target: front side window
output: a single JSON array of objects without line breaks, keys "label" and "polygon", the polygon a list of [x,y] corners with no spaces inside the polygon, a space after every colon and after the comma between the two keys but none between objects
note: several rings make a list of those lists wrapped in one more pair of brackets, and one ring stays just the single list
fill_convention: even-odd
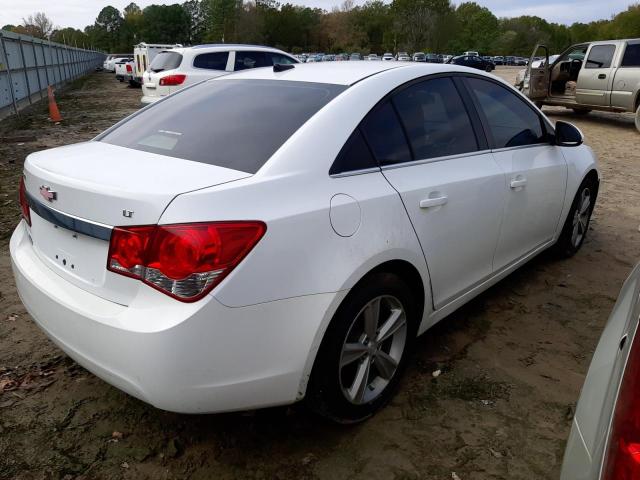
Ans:
[{"label": "front side window", "polygon": [[165,51],[158,53],[151,63],[149,69],[153,72],[159,72],[174,69],[179,67],[183,58],[181,54],[177,52],[169,51]]},{"label": "front side window", "polygon": [[193,87],[182,90],[134,116],[115,129],[99,137],[99,141],[134,149],[223,167],[250,173],[256,173],[286,140],[323,107],[347,87],[342,85],[302,82],[248,79],[236,80],[225,79],[204,82]]},{"label": "front side window", "polygon": [[291,64],[298,63],[291,58],[285,55],[277,53],[266,52],[266,55],[271,66],[277,64]]},{"label": "front side window", "polygon": [[596,45],[591,48],[586,61],[585,68],[587,69],[610,68],[614,54],[616,49],[615,45]]},{"label": "front side window", "polygon": [[234,70],[240,70],[263,67],[271,65],[267,63],[267,59],[264,52],[256,51],[236,51],[235,58],[235,66]]},{"label": "front side window", "polygon": [[214,70],[219,70],[223,71],[226,70],[229,52],[211,52],[197,55],[194,59],[193,66],[196,68],[200,68]]},{"label": "front side window", "polygon": [[640,67],[640,42],[635,42],[633,43],[629,42],[626,47],[621,66],[624,67]]},{"label": "front side window", "polygon": [[385,101],[366,116],[361,125],[362,130],[371,149],[376,159],[380,165],[389,165],[412,161],[412,157],[401,125],[395,112],[393,107],[389,101]]},{"label": "front side window", "polygon": [[462,100],[451,78],[436,78],[415,84],[397,93],[393,98],[393,102],[397,110],[409,140],[416,159],[426,159],[465,153],[477,150],[478,146],[472,125]]},{"label": "front side window", "polygon": [[502,148],[529,145],[548,142],[543,130],[541,120],[537,113],[523,100],[505,87],[489,81],[476,78],[467,78],[465,81],[474,95],[484,116],[492,138],[492,148]]}]

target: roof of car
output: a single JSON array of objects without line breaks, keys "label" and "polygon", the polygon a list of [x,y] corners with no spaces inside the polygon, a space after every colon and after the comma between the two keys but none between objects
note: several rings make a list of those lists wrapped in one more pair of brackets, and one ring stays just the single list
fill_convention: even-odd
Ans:
[{"label": "roof of car", "polygon": [[319,62],[321,63],[297,64],[292,68],[279,72],[274,72],[273,68],[264,68],[248,69],[226,76],[216,78],[211,81],[218,81],[226,79],[260,79],[281,80],[348,85],[352,85],[357,82],[373,75],[389,70],[399,68],[411,68],[420,69],[423,75],[452,71],[459,71],[461,67],[445,64],[439,64],[384,62]]},{"label": "roof of car", "polygon": [[252,50],[261,51],[269,51],[289,54],[277,48],[267,46],[243,44],[204,44],[188,47],[178,47],[165,49],[168,51],[174,51],[181,54],[184,54],[188,52],[197,52],[202,50],[219,51],[233,50],[238,51]]}]

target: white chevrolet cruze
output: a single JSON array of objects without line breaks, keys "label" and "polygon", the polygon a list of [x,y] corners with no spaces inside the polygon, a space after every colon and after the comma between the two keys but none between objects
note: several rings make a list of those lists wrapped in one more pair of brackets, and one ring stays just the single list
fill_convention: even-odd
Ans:
[{"label": "white chevrolet cruze", "polygon": [[365,419],[392,397],[416,336],[549,246],[568,256],[578,251],[585,237],[600,182],[595,156],[575,127],[559,121],[555,126],[524,97],[494,76],[451,65],[368,62],[343,62],[254,69],[204,82],[186,89],[132,115],[89,142],[31,154],[26,160],[20,198],[24,217],[11,237],[10,250],[19,294],[30,314],[47,335],[75,360],[111,384],[159,408],[180,412],[218,412],[292,403],[305,398],[315,410],[337,421],[350,422]]}]

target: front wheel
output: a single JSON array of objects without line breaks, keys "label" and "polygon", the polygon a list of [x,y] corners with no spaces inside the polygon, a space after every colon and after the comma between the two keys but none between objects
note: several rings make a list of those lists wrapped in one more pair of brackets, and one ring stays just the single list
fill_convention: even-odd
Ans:
[{"label": "front wheel", "polygon": [[314,365],[306,396],[307,403],[312,410],[339,423],[355,423],[367,419],[388,402],[394,394],[416,336],[418,317],[414,295],[408,285],[397,275],[389,273],[377,273],[368,277],[350,293],[336,313],[327,330]]},{"label": "front wheel", "polygon": [[586,237],[592,212],[595,205],[597,186],[596,182],[592,179],[585,179],[579,188],[571,207],[559,238],[555,246],[555,250],[562,256],[567,258],[575,255],[582,245]]},{"label": "front wheel", "polygon": [[491,66],[489,65],[488,64],[485,68],[486,73],[487,72],[491,72],[492,70]]},{"label": "front wheel", "polygon": [[639,104],[635,117],[635,125],[638,131],[640,132],[640,106]]}]

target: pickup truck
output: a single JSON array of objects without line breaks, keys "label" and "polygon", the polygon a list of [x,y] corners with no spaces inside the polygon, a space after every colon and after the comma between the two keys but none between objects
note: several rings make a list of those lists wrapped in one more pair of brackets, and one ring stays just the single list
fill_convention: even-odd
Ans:
[{"label": "pickup truck", "polygon": [[132,69],[134,64],[132,58],[124,58],[114,63],[115,71],[115,78],[121,82],[128,80],[127,75],[132,75]]},{"label": "pickup truck", "polygon": [[[625,39],[582,43],[573,45],[560,54],[556,61],[549,62],[549,49],[544,45],[537,45],[531,57],[523,83],[523,93],[539,106],[546,105],[564,106],[580,114],[586,114],[593,110],[616,112],[634,112],[636,128],[640,131],[640,39]],[[547,59],[545,62],[533,62],[535,56]]]}]

